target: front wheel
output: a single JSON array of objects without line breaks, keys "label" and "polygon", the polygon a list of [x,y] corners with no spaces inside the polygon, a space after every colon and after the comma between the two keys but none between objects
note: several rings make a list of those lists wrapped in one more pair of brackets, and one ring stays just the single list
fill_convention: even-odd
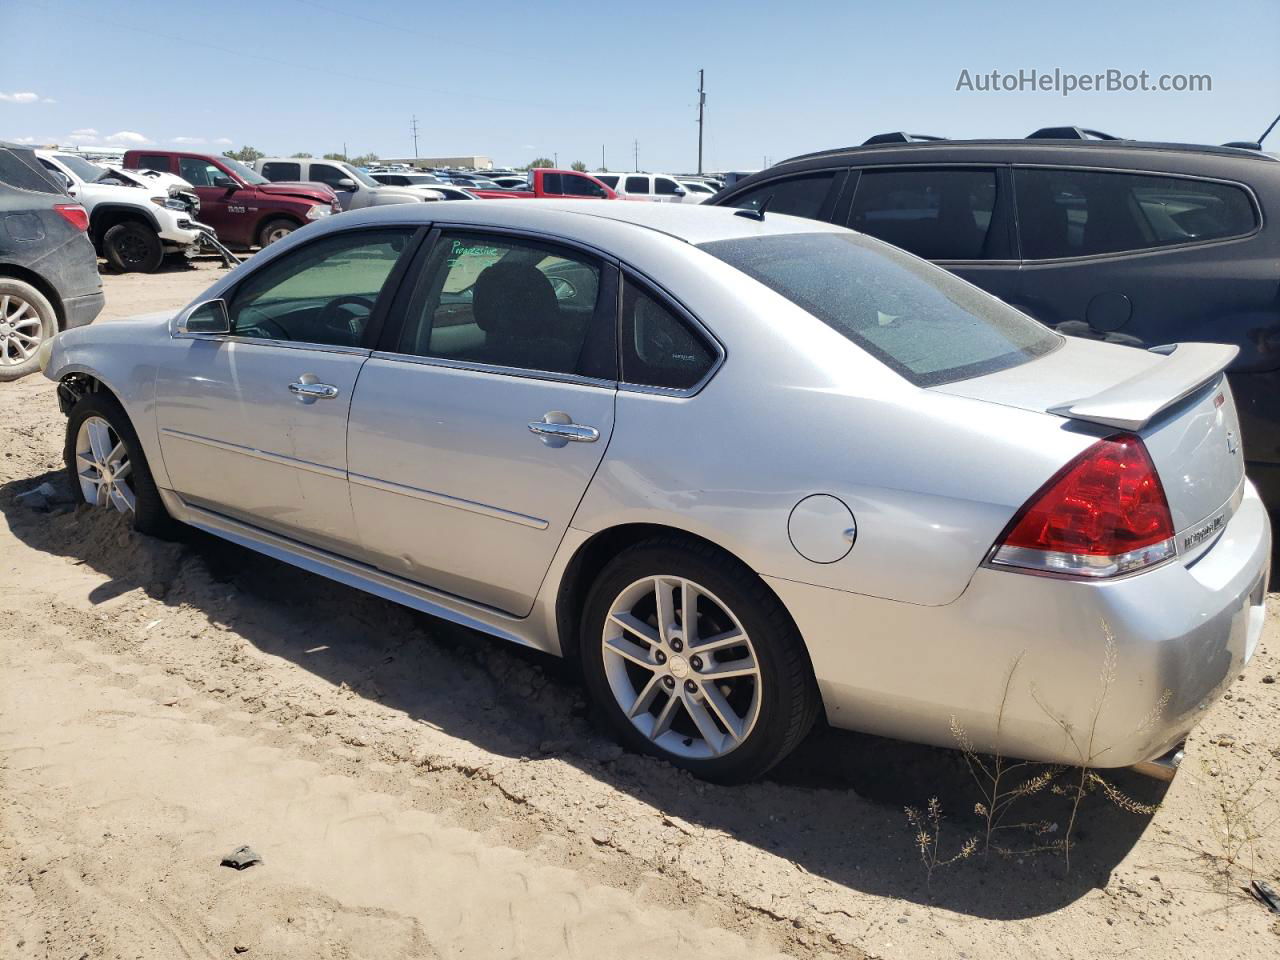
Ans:
[{"label": "front wheel", "polygon": [[136,221],[128,221],[114,225],[104,233],[102,244],[104,255],[113,268],[121,272],[154,272],[162,265],[164,253],[162,242],[153,228]]},{"label": "front wheel", "polygon": [[258,234],[258,246],[264,248],[277,241],[283,239],[297,229],[297,224],[290,220],[281,218],[277,218],[269,221],[263,225]]},{"label": "front wheel", "polygon": [[123,408],[112,396],[102,393],[89,393],[76,403],[68,418],[64,460],[70,483],[84,503],[122,513],[135,530],[149,535],[172,539],[179,528],[163,504],[136,433]]},{"label": "front wheel", "polygon": [[625,550],[606,565],[591,589],[583,614],[580,653],[588,689],[624,743],[715,782],[740,782],[758,777],[790,753],[811,728],[819,708],[819,697],[803,641],[782,604],[753,572],[731,557],[701,542],[675,537],[647,541]]}]

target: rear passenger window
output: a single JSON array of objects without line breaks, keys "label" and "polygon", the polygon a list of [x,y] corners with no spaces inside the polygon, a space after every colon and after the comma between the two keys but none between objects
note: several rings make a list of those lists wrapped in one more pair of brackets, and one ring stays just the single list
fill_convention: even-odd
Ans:
[{"label": "rear passenger window", "polygon": [[1141,174],[1022,168],[1015,170],[1017,211],[1023,258],[1030,260],[1053,259],[1159,248],[1163,246],[1216,240],[1248,234],[1258,226],[1253,202],[1241,187],[1216,182]]},{"label": "rear passenger window", "polygon": [[631,280],[627,280],[624,289],[621,335],[622,379],[631,384],[684,390],[691,388],[700,382],[710,370],[715,360],[715,354],[708,344],[668,307]]},{"label": "rear passenger window", "polygon": [[928,260],[979,260],[999,256],[999,231],[991,231],[996,195],[996,174],[994,170],[922,169],[906,171],[863,171],[858,182],[849,226]]},{"label": "rear passenger window", "polygon": [[144,170],[151,170],[168,173],[172,171],[171,160],[169,156],[165,155],[150,155],[144,154],[139,156],[137,163],[137,169]]},{"label": "rear passenger window", "polygon": [[758,210],[767,205],[768,212],[785,214],[815,219],[819,217],[836,175],[834,171],[818,173],[770,181],[738,195],[729,202],[736,208]]},{"label": "rear passenger window", "polygon": [[500,367],[613,379],[616,375],[615,329],[616,299],[600,297],[601,265],[589,256],[532,240],[458,232],[446,233],[438,240],[425,275],[414,297],[398,350],[405,354]]},{"label": "rear passenger window", "polygon": [[285,181],[296,181],[301,179],[301,164],[294,162],[277,162],[265,162],[260,173],[267,179],[274,182]]},{"label": "rear passenger window", "polygon": [[625,182],[625,192],[635,194],[650,194],[649,178],[646,176],[628,176]]}]

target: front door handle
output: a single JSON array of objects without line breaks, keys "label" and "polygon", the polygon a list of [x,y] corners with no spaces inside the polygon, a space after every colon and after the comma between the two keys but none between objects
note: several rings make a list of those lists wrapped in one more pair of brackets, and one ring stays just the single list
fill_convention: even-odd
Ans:
[{"label": "front door handle", "polygon": [[527,428],[550,446],[560,447],[569,442],[596,442],[600,437],[599,431],[594,427],[576,424],[567,414],[559,411],[552,411],[545,415],[541,420],[530,422]]},{"label": "front door handle", "polygon": [[289,391],[304,402],[308,402],[320,399],[334,399],[340,394],[336,386],[301,380],[289,384]]}]

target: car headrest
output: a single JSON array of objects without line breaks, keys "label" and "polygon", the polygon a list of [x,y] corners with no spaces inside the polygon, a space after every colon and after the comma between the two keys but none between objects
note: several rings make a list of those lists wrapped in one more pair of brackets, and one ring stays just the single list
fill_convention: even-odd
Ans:
[{"label": "car headrest", "polygon": [[530,338],[555,335],[558,326],[559,310],[553,286],[547,277],[530,264],[496,263],[484,270],[476,280],[473,301],[473,315],[477,325],[489,335],[503,335]]}]

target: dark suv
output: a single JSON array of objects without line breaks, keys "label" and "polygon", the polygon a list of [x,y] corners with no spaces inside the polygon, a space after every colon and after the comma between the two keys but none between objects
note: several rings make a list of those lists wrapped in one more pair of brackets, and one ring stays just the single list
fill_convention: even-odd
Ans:
[{"label": "dark suv", "polygon": [[707,203],[823,219],[875,236],[943,266],[1061,332],[1145,347],[1181,341],[1224,342],[1241,348],[1228,374],[1239,410],[1250,474],[1272,507],[1280,506],[1280,160],[1251,149],[1125,141],[1071,128],[1051,128],[1023,140],[953,141],[899,134],[879,135],[861,146],[791,158],[731,185]]},{"label": "dark suv", "polygon": [[104,301],[96,254],[87,234],[89,219],[84,207],[67,195],[62,185],[53,182],[29,147],[0,142],[0,382],[10,381],[35,371],[40,363],[40,347],[61,330],[90,323],[102,309]]}]

